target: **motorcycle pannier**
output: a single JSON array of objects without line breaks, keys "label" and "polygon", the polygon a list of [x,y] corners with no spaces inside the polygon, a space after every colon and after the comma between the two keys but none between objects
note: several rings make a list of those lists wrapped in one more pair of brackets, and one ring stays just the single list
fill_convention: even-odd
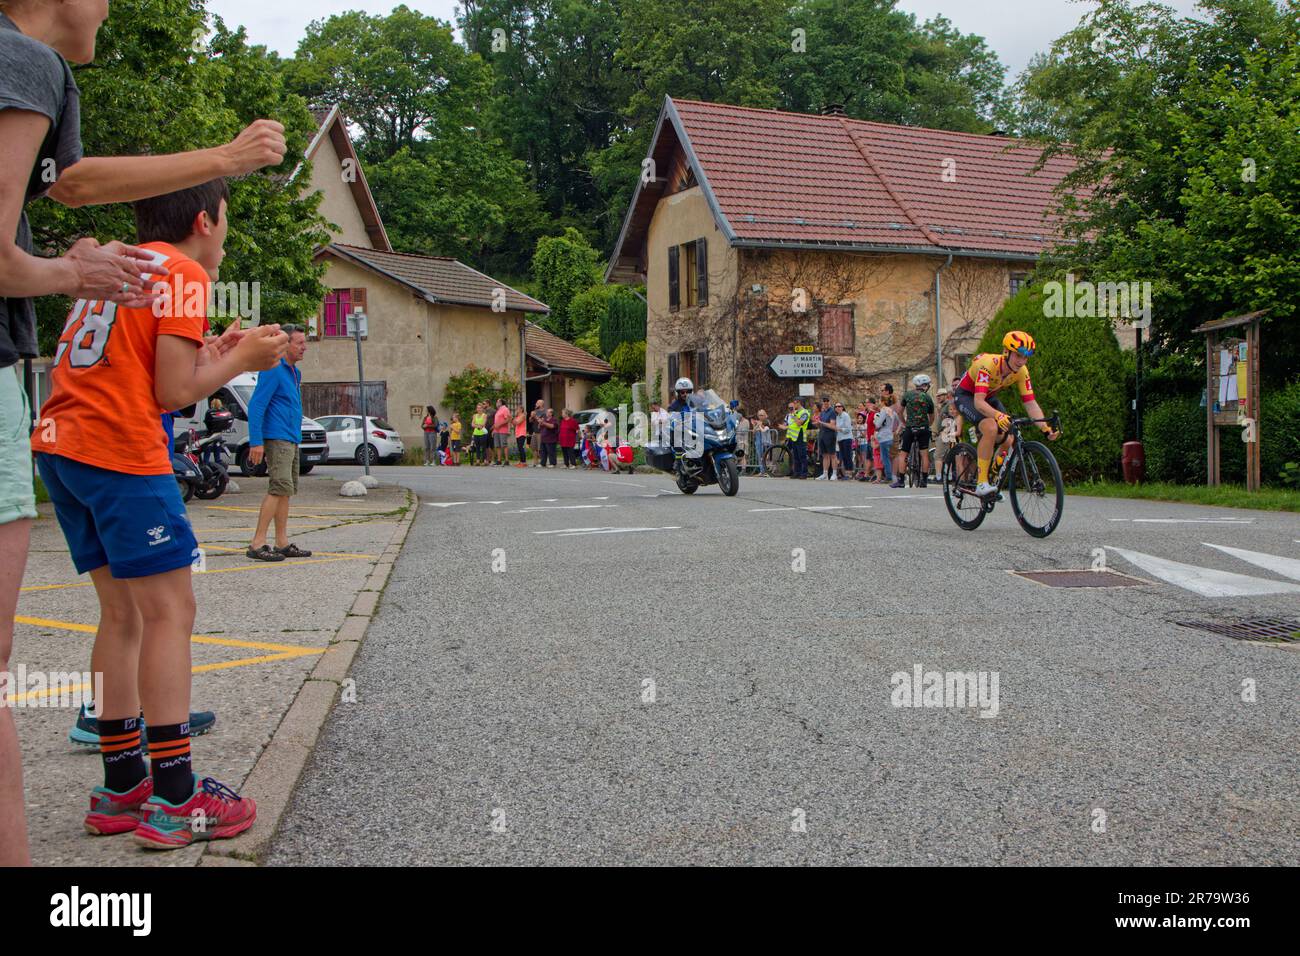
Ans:
[{"label": "motorcycle pannier", "polygon": [[675,456],[671,449],[663,446],[647,445],[645,449],[645,458],[648,465],[658,470],[671,472],[674,467]]}]

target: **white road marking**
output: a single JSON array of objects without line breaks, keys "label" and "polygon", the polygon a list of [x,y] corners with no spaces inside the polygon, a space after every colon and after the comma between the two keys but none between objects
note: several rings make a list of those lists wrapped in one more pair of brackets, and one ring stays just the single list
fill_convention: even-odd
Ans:
[{"label": "white road marking", "polygon": [[1112,522],[1155,523],[1234,524],[1249,524],[1254,522],[1254,518],[1215,518],[1193,519],[1167,518],[1141,518],[1137,519],[1121,518],[1108,518]]},{"label": "white road marking", "polygon": [[505,503],[505,500],[492,500],[488,501],[479,501],[475,503],[481,504],[485,504],[498,505]]},{"label": "white road marking", "polygon": [[575,510],[609,508],[619,507],[616,505],[602,505],[588,504],[586,505],[574,505],[538,506],[503,512],[506,514],[516,514],[540,512],[559,510]]},{"label": "white road marking", "polygon": [[1246,562],[1295,580],[1300,580],[1300,560],[1209,543],[1202,542],[1207,546],[1215,549]]},{"label": "white road marking", "polygon": [[531,533],[539,535],[576,536],[586,535],[665,531],[670,530],[681,530],[681,526],[667,526],[663,527],[638,527],[616,528],[611,527],[593,528],[563,529],[544,531],[535,531]]},{"label": "white road marking", "polygon": [[454,506],[467,504],[470,502],[460,501],[455,502],[437,503],[430,502],[426,503],[434,507],[445,508]]},{"label": "white road marking", "polygon": [[1107,550],[1113,551],[1135,566],[1162,580],[1206,597],[1227,597],[1260,595],[1280,593],[1300,593],[1300,586],[1287,583],[1268,580],[1235,573],[1204,568],[1123,549],[1107,546]]}]

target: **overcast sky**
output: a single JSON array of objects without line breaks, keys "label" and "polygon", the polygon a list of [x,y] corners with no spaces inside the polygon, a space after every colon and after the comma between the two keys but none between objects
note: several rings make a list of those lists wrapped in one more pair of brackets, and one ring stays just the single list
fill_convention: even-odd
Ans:
[{"label": "overcast sky", "polygon": [[[1013,80],[1035,52],[1046,50],[1053,40],[1070,29],[1094,4],[1088,0],[900,0],[899,7],[915,14],[922,21],[942,13],[959,31],[983,35],[1009,69],[1008,80]],[[393,0],[220,0],[209,0],[209,8],[231,24],[244,24],[252,42],[264,44],[285,56],[292,55],[310,20],[357,8],[376,14],[386,13],[398,4]],[[408,6],[447,21],[452,21],[457,0],[409,0]],[[1163,0],[1184,15],[1194,13],[1196,0]]]}]

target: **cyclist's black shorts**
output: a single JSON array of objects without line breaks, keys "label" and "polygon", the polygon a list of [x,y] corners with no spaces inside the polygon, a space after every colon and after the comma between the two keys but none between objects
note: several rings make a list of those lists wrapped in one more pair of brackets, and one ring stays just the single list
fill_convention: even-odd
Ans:
[{"label": "cyclist's black shorts", "polygon": [[[974,404],[974,394],[959,387],[955,387],[952,392],[953,402],[964,418],[966,425],[977,425],[985,416],[978,411]],[[990,395],[985,397],[988,404],[998,411],[1007,414],[1006,409],[997,398]]]},{"label": "cyclist's black shorts", "polygon": [[914,441],[919,442],[921,450],[928,450],[933,439],[930,427],[918,428],[907,427],[903,429],[900,448],[903,453],[909,452]]}]

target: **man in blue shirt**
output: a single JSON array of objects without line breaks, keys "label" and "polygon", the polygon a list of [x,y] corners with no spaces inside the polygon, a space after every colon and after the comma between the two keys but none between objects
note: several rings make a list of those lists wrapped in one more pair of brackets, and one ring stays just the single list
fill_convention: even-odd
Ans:
[{"label": "man in blue shirt", "polygon": [[[249,558],[266,561],[279,561],[310,556],[312,552],[289,543],[287,526],[290,499],[298,490],[299,461],[302,415],[301,392],[301,373],[295,368],[306,352],[306,337],[301,327],[283,324],[280,329],[289,335],[289,343],[285,355],[277,366],[260,374],[248,408],[249,450],[248,463],[255,468],[265,457],[269,479],[268,492],[261,506],[253,539],[246,553]],[[273,518],[275,523],[275,548],[267,546],[267,534]]]}]

